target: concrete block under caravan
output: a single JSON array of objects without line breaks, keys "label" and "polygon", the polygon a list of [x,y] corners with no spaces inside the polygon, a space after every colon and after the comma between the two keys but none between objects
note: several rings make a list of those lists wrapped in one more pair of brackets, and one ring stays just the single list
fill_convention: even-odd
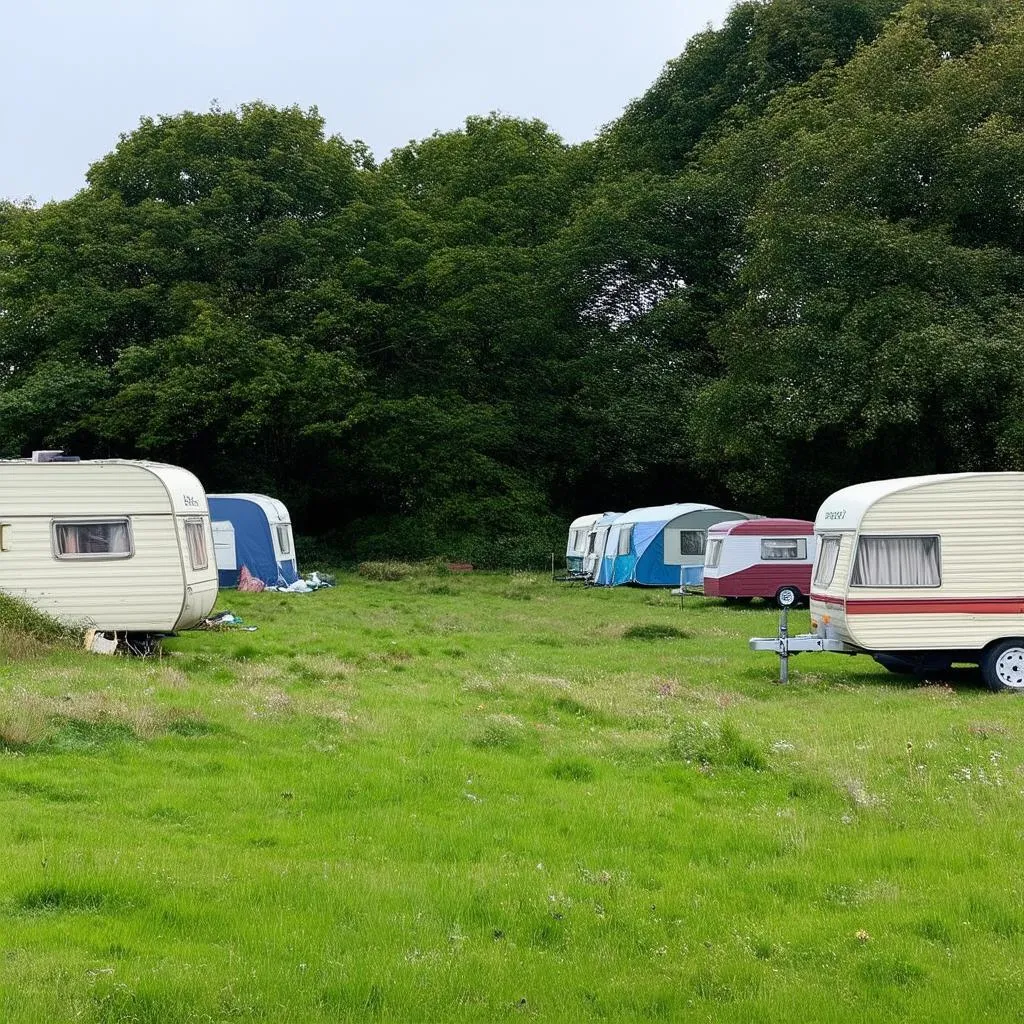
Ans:
[{"label": "concrete block under caravan", "polygon": [[198,478],[183,468],[151,462],[122,460],[82,460],[47,451],[25,460],[0,460],[0,516],[0,589],[71,625],[88,626],[101,633],[168,633],[196,626],[211,612],[217,597],[217,579],[206,494]]}]

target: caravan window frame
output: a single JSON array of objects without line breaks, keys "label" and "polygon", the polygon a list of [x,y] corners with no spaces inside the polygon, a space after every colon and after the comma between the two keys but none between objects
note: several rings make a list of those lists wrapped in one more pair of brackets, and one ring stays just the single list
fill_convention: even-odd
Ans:
[{"label": "caravan window frame", "polygon": [[[203,518],[190,517],[183,520],[183,534],[191,565],[193,571],[198,572],[209,569],[211,553],[207,541],[207,533],[204,527],[207,520]],[[202,540],[204,558],[202,564],[197,564],[195,553],[190,536],[190,527],[198,527],[198,533]]]},{"label": "caravan window frame", "polygon": [[275,530],[278,546],[282,556],[291,556],[292,549],[290,523],[276,523]]},{"label": "caravan window frame", "polygon": [[632,546],[634,524],[630,524],[619,529],[617,540],[617,544],[616,557],[624,556],[629,554]]},{"label": "caravan window frame", "polygon": [[[859,534],[851,558],[849,574],[849,587],[861,589],[936,589],[942,587],[942,553],[941,534],[900,534],[896,533],[874,534]],[[937,559],[937,578],[935,583],[898,583],[854,582],[854,576],[860,555],[862,544],[864,540],[873,541],[895,540],[904,541],[934,541]]]},{"label": "caravan window frame", "polygon": [[[827,588],[832,584],[835,574],[842,548],[843,535],[839,534],[821,535],[817,553],[817,561],[812,582],[815,585]],[[835,555],[831,560],[831,564],[826,580],[824,570],[828,563],[827,559],[830,543],[835,542]]]},{"label": "caravan window frame", "polygon": [[724,538],[720,537],[709,537],[707,541],[705,553],[705,566],[708,568],[718,568],[720,564]]},{"label": "caravan window frame", "polygon": [[[135,551],[131,517],[75,517],[71,518],[52,519],[50,524],[51,546],[53,557],[61,561],[91,561],[122,560],[134,557]],[[78,552],[63,551],[58,532],[60,528],[99,526],[124,527],[127,535],[128,551]]]},{"label": "caravan window frame", "polygon": [[[789,562],[798,561],[805,561],[807,557],[807,538],[803,536],[791,536],[789,537],[763,537],[760,541],[760,557],[761,561],[774,562],[785,561]],[[786,554],[767,554],[768,551],[782,552],[791,545],[795,545],[796,554],[792,555]]]},{"label": "caravan window frame", "polygon": [[[680,558],[695,558],[699,557],[703,559],[706,555],[707,544],[708,540],[707,529],[678,529],[679,547]],[[700,549],[695,551],[688,551],[683,549],[683,536],[694,538],[699,542],[695,545]]]}]

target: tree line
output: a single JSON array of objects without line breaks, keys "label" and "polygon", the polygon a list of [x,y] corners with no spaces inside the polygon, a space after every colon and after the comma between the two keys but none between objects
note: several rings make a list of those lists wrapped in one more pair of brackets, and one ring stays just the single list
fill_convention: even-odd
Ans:
[{"label": "tree line", "polygon": [[0,205],[0,455],[16,458],[37,447],[61,447],[84,456],[151,457],[189,466],[211,490],[263,490],[287,501],[300,532],[326,537],[346,556],[463,557],[485,565],[524,559],[564,542],[565,521],[581,513],[679,500],[709,500],[768,514],[810,515],[829,491],[858,480],[923,472],[1024,467],[1024,11],[1011,0],[740,0],[720,28],[696,35],[650,87],[592,141],[568,146],[542,122],[491,115],[398,149],[379,164],[362,144],[327,135],[318,111],[260,104],[144,120],[88,171],[86,187],[66,202]]}]

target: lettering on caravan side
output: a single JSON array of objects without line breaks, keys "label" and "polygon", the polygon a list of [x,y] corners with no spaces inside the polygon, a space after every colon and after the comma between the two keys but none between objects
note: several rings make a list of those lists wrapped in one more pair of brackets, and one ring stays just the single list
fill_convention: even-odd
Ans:
[{"label": "lettering on caravan side", "polygon": [[827,521],[840,521],[844,519],[847,513],[845,508],[840,510],[830,511],[825,513],[824,518]]},{"label": "lettering on caravan side", "polygon": [[187,494],[183,495],[183,502],[186,507],[201,508],[201,503],[197,498]]}]

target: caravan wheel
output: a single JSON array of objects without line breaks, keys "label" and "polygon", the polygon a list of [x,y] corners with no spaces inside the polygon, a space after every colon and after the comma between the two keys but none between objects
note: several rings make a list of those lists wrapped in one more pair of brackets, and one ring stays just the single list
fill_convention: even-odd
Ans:
[{"label": "caravan wheel", "polygon": [[981,665],[982,675],[988,687],[994,691],[1010,690],[1015,691],[1024,691],[1024,639],[1015,638],[998,642],[989,648],[984,654]]},{"label": "caravan wheel", "polygon": [[794,586],[783,586],[777,591],[775,599],[778,607],[795,607],[799,606],[802,596],[800,590]]}]

